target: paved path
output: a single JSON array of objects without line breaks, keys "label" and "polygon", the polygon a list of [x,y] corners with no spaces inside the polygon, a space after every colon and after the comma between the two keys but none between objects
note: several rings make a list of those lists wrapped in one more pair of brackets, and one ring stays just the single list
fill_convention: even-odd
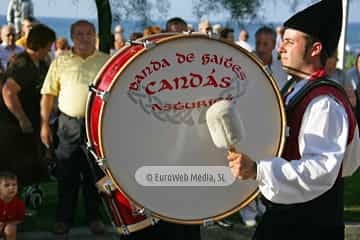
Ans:
[{"label": "paved path", "polygon": [[[68,237],[58,237],[48,232],[23,232],[18,234],[18,240],[119,240],[120,238],[114,231],[111,227],[108,227],[106,235],[102,236],[96,236],[92,235],[88,228],[80,228],[72,229]],[[202,240],[250,240],[254,230],[254,228],[247,228],[240,224],[236,224],[232,230],[226,230],[221,228],[217,226],[213,226],[206,228],[202,228],[201,232],[202,236]],[[345,240],[360,240],[360,223],[346,223],[346,229]]]}]

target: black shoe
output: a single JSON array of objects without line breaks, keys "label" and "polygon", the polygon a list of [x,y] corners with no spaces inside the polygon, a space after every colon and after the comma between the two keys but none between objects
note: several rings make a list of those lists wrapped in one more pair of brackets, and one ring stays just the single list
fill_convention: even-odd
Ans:
[{"label": "black shoe", "polygon": [[231,222],[225,219],[222,220],[218,221],[217,220],[216,224],[221,227],[225,229],[232,229],[234,224]]}]

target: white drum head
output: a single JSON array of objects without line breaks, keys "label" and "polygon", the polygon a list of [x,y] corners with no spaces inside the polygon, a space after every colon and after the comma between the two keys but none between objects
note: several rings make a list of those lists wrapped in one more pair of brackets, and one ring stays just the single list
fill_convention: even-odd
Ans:
[{"label": "white drum head", "polygon": [[189,186],[185,184],[181,186],[144,186],[135,179],[136,172],[142,167],[167,166],[216,166],[227,167],[226,150],[217,149],[212,141],[205,120],[205,113],[209,106],[217,100],[226,98],[231,100],[241,114],[245,135],[236,148],[256,159],[266,159],[280,154],[282,149],[284,134],[285,118],[280,96],[275,83],[265,72],[263,68],[254,57],[237,46],[203,36],[174,36],[162,40],[154,47],[138,53],[120,69],[117,78],[110,88],[110,96],[103,109],[100,121],[101,151],[113,179],[117,185],[129,198],[153,212],[158,217],[175,222],[190,223],[200,223],[208,219],[220,219],[236,211],[245,205],[256,196],[257,188],[256,182],[252,180],[244,181],[236,180],[233,184],[226,186]]}]

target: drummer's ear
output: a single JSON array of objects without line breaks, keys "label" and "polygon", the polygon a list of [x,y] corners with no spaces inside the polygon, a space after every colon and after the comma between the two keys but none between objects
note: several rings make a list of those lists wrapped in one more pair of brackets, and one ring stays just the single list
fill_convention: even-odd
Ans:
[{"label": "drummer's ear", "polygon": [[315,42],[312,44],[311,51],[311,56],[313,57],[322,55],[321,54],[322,49],[323,51],[323,47],[321,42]]}]

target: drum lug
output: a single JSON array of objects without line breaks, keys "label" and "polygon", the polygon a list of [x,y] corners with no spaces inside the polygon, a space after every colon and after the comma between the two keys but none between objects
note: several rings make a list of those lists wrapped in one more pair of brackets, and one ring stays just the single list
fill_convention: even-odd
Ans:
[{"label": "drum lug", "polygon": [[103,168],[101,169],[106,169],[106,158],[99,158],[93,149],[93,148],[90,143],[91,142],[87,142],[86,145],[86,150],[92,155],[99,167]]},{"label": "drum lug", "polygon": [[134,215],[136,216],[143,215],[149,215],[145,213],[145,209],[143,208],[138,208],[134,211]]},{"label": "drum lug", "polygon": [[159,219],[153,217],[149,218],[151,219],[151,222],[152,226],[158,223],[159,221]]},{"label": "drum lug", "polygon": [[211,31],[207,33],[208,37],[211,39],[219,40],[220,38],[219,34],[212,33]]},{"label": "drum lug", "polygon": [[151,212],[150,211],[145,209],[146,208],[143,208],[138,210],[140,214],[143,214],[141,215],[146,216],[146,218],[150,219],[151,223],[151,225],[154,225],[158,223],[159,221],[159,219],[152,216]]},{"label": "drum lug", "polygon": [[106,158],[100,158],[96,159],[96,161],[99,166],[104,169],[105,168],[106,169],[107,168],[106,165]]},{"label": "drum lug", "polygon": [[144,48],[148,49],[152,48],[156,46],[156,44],[157,43],[153,42],[147,40],[143,42]]},{"label": "drum lug", "polygon": [[206,219],[203,221],[203,225],[206,229],[206,227],[209,227],[215,224],[214,220],[212,219]]},{"label": "drum lug", "polygon": [[131,45],[143,45],[145,49],[149,49],[155,47],[156,45],[156,43],[151,41],[146,40],[144,41],[138,40],[135,40],[131,41],[126,42]]},{"label": "drum lug", "polygon": [[93,148],[90,142],[87,142],[86,144],[86,148],[87,152],[91,154],[91,155],[94,159],[98,159],[98,157],[94,150],[93,149]]},{"label": "drum lug", "polygon": [[290,136],[290,127],[288,126],[286,126],[285,131],[285,136],[288,137]]},{"label": "drum lug", "polygon": [[92,84],[90,84],[89,87],[89,91],[93,92],[94,93],[98,96],[105,102],[107,102],[109,100],[110,92],[108,91],[103,91],[99,90]]},{"label": "drum lug", "polygon": [[130,233],[129,229],[125,226],[121,226],[120,229],[121,227],[121,232],[122,234],[127,236],[131,234]]}]

